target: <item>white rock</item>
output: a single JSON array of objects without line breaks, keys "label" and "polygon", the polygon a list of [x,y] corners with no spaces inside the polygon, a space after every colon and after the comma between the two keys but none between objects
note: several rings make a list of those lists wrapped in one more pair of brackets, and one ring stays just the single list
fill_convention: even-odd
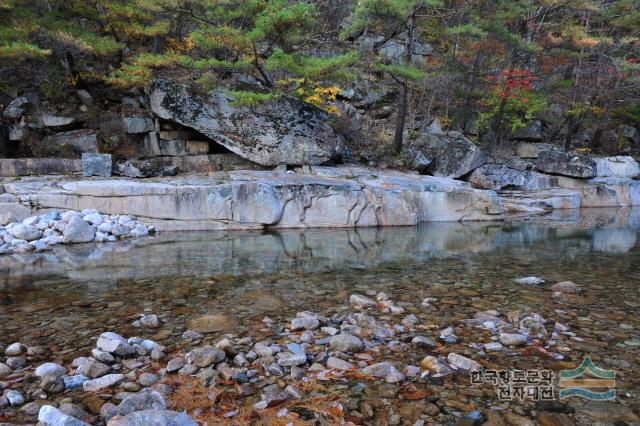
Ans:
[{"label": "white rock", "polygon": [[80,243],[93,241],[95,236],[95,232],[93,228],[86,222],[78,216],[73,216],[68,222],[63,234],[63,243]]},{"label": "white rock", "polygon": [[474,371],[482,369],[482,365],[477,362],[461,355],[452,352],[448,354],[447,360],[449,364],[459,369],[467,371]]},{"label": "white rock", "polygon": [[11,233],[15,238],[27,241],[31,241],[39,239],[42,235],[42,231],[33,226],[25,224],[18,224],[8,229],[9,233]]},{"label": "white rock", "polygon": [[291,322],[291,331],[310,330],[316,330],[319,326],[319,322],[316,318],[310,317],[300,317],[294,318]]},{"label": "white rock", "polygon": [[157,328],[160,326],[160,322],[158,318],[155,314],[149,314],[147,315],[143,315],[139,320],[142,326],[142,327],[149,328]]},{"label": "white rock", "polygon": [[90,426],[89,424],[82,421],[66,414],[54,407],[50,405],[43,405],[40,409],[38,415],[38,421],[45,426]]},{"label": "white rock", "polygon": [[515,279],[515,282],[522,285],[538,285],[544,283],[545,281],[539,278],[534,276],[529,276],[531,277],[524,277]]},{"label": "white rock", "polygon": [[115,333],[110,332],[106,332],[101,334],[97,342],[97,347],[103,350],[119,356],[126,356],[131,355],[135,352],[134,348],[127,343],[123,337]]},{"label": "white rock", "polygon": [[363,343],[358,337],[345,333],[332,336],[329,341],[329,345],[331,349],[336,351],[343,352],[358,352],[362,351],[363,347]]},{"label": "white rock", "polygon": [[94,358],[101,362],[106,363],[114,363],[115,359],[113,355],[106,351],[97,348],[93,348],[92,350],[92,354]]},{"label": "white rock", "polygon": [[108,388],[122,381],[126,377],[122,374],[107,374],[107,375],[91,380],[85,381],[83,384],[83,389],[87,392],[93,392]]},{"label": "white rock", "polygon": [[382,378],[389,383],[396,383],[400,381],[404,380],[404,376],[395,366],[388,362],[381,362],[379,363],[373,364],[367,367],[362,370],[364,374],[370,375],[378,378]]},{"label": "white rock", "polygon": [[4,363],[0,362],[0,378],[1,378],[8,375],[12,372],[12,369]]},{"label": "white rock", "polygon": [[500,333],[500,341],[503,345],[510,346],[521,346],[527,344],[528,338],[522,334],[512,333]]},{"label": "white rock", "polygon": [[357,308],[373,308],[377,306],[375,301],[363,295],[359,294],[351,294],[349,301],[351,305]]},{"label": "white rock", "polygon": [[85,221],[95,226],[100,226],[103,222],[103,216],[100,214],[96,212],[97,213],[92,213],[85,216],[83,218]]},{"label": "white rock", "polygon": [[329,357],[327,361],[327,367],[333,369],[344,370],[346,371],[351,370],[355,368],[354,365],[348,362],[336,357]]},{"label": "white rock", "polygon": [[640,167],[636,161],[636,160],[629,156],[612,156],[614,157],[594,158],[596,165],[596,172],[598,177],[628,178],[632,179],[640,175]]},{"label": "white rock", "polygon": [[24,352],[26,352],[26,347],[22,344],[18,342],[9,345],[5,350],[5,355],[8,357],[18,356],[22,354]]},{"label": "white rock", "polygon": [[113,224],[106,222],[104,222],[100,224],[97,229],[98,231],[106,234],[110,234],[112,232],[113,228]]},{"label": "white rock", "polygon": [[487,350],[494,351],[499,351],[503,349],[503,345],[501,343],[495,342],[492,342],[484,344],[484,348]]},{"label": "white rock", "polygon": [[15,407],[20,406],[24,404],[24,398],[21,393],[15,390],[7,390],[4,395],[7,399],[9,402],[11,406]]},{"label": "white rock", "polygon": [[57,377],[61,376],[66,373],[66,369],[60,365],[52,362],[47,362],[37,367],[35,371],[35,375],[39,377],[49,376],[53,376]]},{"label": "white rock", "polygon": [[146,226],[142,224],[137,224],[137,225],[132,228],[134,229],[131,229],[130,234],[132,237],[138,237],[147,236],[149,233]]}]

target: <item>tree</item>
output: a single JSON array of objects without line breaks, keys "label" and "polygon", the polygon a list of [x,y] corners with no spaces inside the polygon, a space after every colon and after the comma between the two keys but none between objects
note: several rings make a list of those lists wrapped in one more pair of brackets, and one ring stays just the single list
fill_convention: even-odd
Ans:
[{"label": "tree", "polygon": [[377,47],[379,47],[399,34],[404,34],[404,52],[400,63],[386,63],[378,58],[374,61],[373,68],[391,77],[400,87],[399,101],[394,136],[394,148],[397,153],[401,152],[408,105],[408,96],[411,82],[419,80],[424,76],[424,72],[413,64],[414,43],[416,39],[416,29],[424,11],[441,5],[441,1],[431,0],[364,0],[358,2],[351,17],[351,25],[342,34],[345,39],[366,32],[383,33],[385,41]]},{"label": "tree", "polygon": [[196,72],[198,82],[205,90],[216,86],[218,82],[235,74],[250,75],[258,82],[247,89],[229,91],[236,99],[236,103],[246,105],[271,99],[284,94],[296,96],[305,101],[333,112],[338,110],[326,104],[335,99],[338,90],[332,83],[350,77],[347,68],[358,59],[352,52],[344,55],[329,54],[321,56],[306,55],[316,22],[316,6],[299,0],[291,2],[286,0],[216,1],[194,0],[165,10],[171,16],[179,16],[184,26],[186,21],[191,30],[182,40],[176,40],[162,53],[152,54],[143,51],[132,59],[120,72],[139,71],[146,80],[151,80],[147,75],[154,68],[178,67]]}]

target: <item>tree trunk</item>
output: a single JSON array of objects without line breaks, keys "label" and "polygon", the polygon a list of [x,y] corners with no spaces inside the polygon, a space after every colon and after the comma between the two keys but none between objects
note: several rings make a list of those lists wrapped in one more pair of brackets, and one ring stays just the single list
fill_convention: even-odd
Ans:
[{"label": "tree trunk", "polygon": [[[394,137],[394,148],[396,153],[401,153],[403,142],[403,135],[405,126],[408,98],[408,79],[405,78],[400,87],[400,102],[397,115],[395,132]],[[404,60],[405,65],[410,65],[412,61],[413,45],[413,33],[415,25],[415,15],[417,10],[412,12],[407,21],[406,26],[405,51]]]},{"label": "tree trunk", "polygon": [[396,153],[400,153],[402,149],[403,143],[403,136],[405,124],[408,97],[407,82],[401,83],[400,92],[400,103],[397,114],[395,131],[394,138],[394,148]]},{"label": "tree trunk", "polygon": [[571,148],[573,135],[575,134],[577,130],[577,126],[575,116],[571,114],[568,120],[567,130],[567,134],[565,140],[564,148],[567,153]]}]

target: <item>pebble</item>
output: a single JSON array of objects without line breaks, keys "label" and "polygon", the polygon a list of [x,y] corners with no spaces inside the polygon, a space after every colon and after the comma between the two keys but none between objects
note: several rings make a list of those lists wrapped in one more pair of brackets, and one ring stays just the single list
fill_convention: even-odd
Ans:
[{"label": "pebble", "polygon": [[83,383],[89,380],[89,378],[85,376],[76,374],[77,375],[69,376],[65,375],[61,376],[65,389],[70,390],[80,387],[84,384]]},{"label": "pebble", "polygon": [[23,395],[19,392],[15,390],[9,390],[4,393],[4,397],[6,397],[11,406],[16,407],[20,406],[24,403],[24,399]]},{"label": "pebble", "polygon": [[39,377],[49,376],[53,376],[57,377],[61,376],[66,373],[66,369],[58,364],[50,362],[42,364],[35,369],[35,375]]},{"label": "pebble", "polygon": [[545,282],[545,281],[540,278],[534,276],[530,276],[528,277],[524,277],[515,279],[515,282],[522,285],[539,285]]},{"label": "pebble", "polygon": [[349,303],[354,307],[360,309],[370,308],[374,308],[378,305],[375,301],[363,295],[359,294],[352,294],[349,299]]},{"label": "pebble", "polygon": [[12,370],[10,367],[5,364],[1,362],[0,363],[0,378],[1,378],[10,374],[11,374]]},{"label": "pebble", "polygon": [[427,337],[423,336],[417,336],[412,339],[412,344],[422,348],[434,348],[436,347],[436,343],[431,339]]},{"label": "pebble", "polygon": [[26,352],[26,347],[20,343],[16,342],[11,344],[6,348],[4,354],[8,357],[12,357],[21,355],[24,352]]},{"label": "pebble", "polygon": [[291,331],[310,330],[315,330],[319,327],[320,323],[316,318],[310,317],[301,317],[295,318],[291,321]]},{"label": "pebble", "polygon": [[344,352],[359,352],[363,350],[363,344],[362,340],[355,336],[345,333],[332,336],[329,341],[329,347],[335,351]]},{"label": "pebble", "polygon": [[90,426],[89,424],[66,414],[51,405],[43,405],[40,409],[38,415],[38,421],[44,425],[67,426]]},{"label": "pebble", "polygon": [[525,335],[513,333],[501,333],[499,337],[502,344],[508,346],[522,346],[527,343],[528,339]]},{"label": "pebble", "polygon": [[578,293],[579,290],[576,284],[572,282],[568,281],[563,281],[565,282],[559,282],[551,286],[551,290],[555,292],[558,292],[566,294],[574,294]]},{"label": "pebble", "polygon": [[124,380],[125,376],[122,374],[110,374],[91,380],[85,381],[83,384],[83,389],[87,392],[93,392],[108,388]]},{"label": "pebble", "polygon": [[195,349],[187,355],[187,362],[194,364],[200,368],[207,367],[212,364],[220,362],[224,360],[226,355],[223,351],[217,348],[210,346],[206,346],[199,348]]},{"label": "pebble", "polygon": [[482,366],[477,362],[466,357],[453,352],[452,352],[447,355],[447,360],[450,364],[458,369],[468,371],[472,371],[481,370]]},{"label": "pebble", "polygon": [[156,374],[150,373],[143,373],[138,377],[138,381],[141,385],[146,387],[150,386],[154,384],[160,380],[160,376]]},{"label": "pebble", "polygon": [[371,365],[361,370],[363,373],[378,378],[382,378],[389,383],[396,383],[401,381],[405,379],[404,375],[398,370],[395,366],[388,362],[379,362]]},{"label": "pebble", "polygon": [[345,371],[354,369],[355,367],[354,365],[348,362],[336,357],[329,357],[327,361],[327,367],[332,369],[345,370]]}]

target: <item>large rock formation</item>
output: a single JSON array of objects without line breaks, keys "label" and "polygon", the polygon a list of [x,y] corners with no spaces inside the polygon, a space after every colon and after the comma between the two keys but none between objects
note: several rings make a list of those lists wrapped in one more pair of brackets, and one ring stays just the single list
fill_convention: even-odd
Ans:
[{"label": "large rock formation", "polygon": [[517,170],[512,169],[502,164],[486,164],[473,171],[467,180],[475,186],[484,189],[501,190],[510,187],[522,187],[525,183],[525,173]]},{"label": "large rock formation", "polygon": [[273,166],[283,164],[296,165],[321,164],[341,156],[344,140],[325,121],[328,117],[323,111],[295,99],[282,97],[277,100],[248,107],[234,106],[233,99],[221,90],[211,91],[207,98],[193,93],[186,86],[164,81],[156,81],[151,96],[151,108],[160,118],[171,120],[198,131],[241,156],[262,165]]},{"label": "large rock formation", "polygon": [[477,168],[481,166],[486,162],[486,158],[482,151],[475,144],[458,132],[436,132],[434,133],[422,133],[418,139],[409,145],[408,152],[422,154],[424,158],[433,160],[426,167],[426,171],[434,176],[452,178],[458,178],[467,174]]},{"label": "large rock formation", "polygon": [[578,178],[592,178],[597,176],[596,163],[592,158],[585,156],[568,153],[558,150],[550,150],[539,153],[536,168],[541,171],[547,173]]},{"label": "large rock formation", "polygon": [[464,221],[501,219],[501,206],[495,192],[473,189],[469,184],[450,179],[352,167],[313,167],[306,173],[280,173],[268,171],[240,171],[214,174],[209,177],[182,179],[166,179],[155,182],[142,182],[130,180],[115,180],[49,181],[38,184],[31,182],[4,183],[5,191],[16,195],[20,202],[45,208],[73,209],[96,208],[107,214],[125,214],[137,216],[160,230],[183,229],[195,230],[329,227],[358,227],[392,225],[413,225],[428,221]]},{"label": "large rock formation", "polygon": [[640,167],[636,161],[636,160],[629,156],[615,156],[611,157],[595,158],[597,176],[600,177],[627,178],[633,179],[640,175]]}]

